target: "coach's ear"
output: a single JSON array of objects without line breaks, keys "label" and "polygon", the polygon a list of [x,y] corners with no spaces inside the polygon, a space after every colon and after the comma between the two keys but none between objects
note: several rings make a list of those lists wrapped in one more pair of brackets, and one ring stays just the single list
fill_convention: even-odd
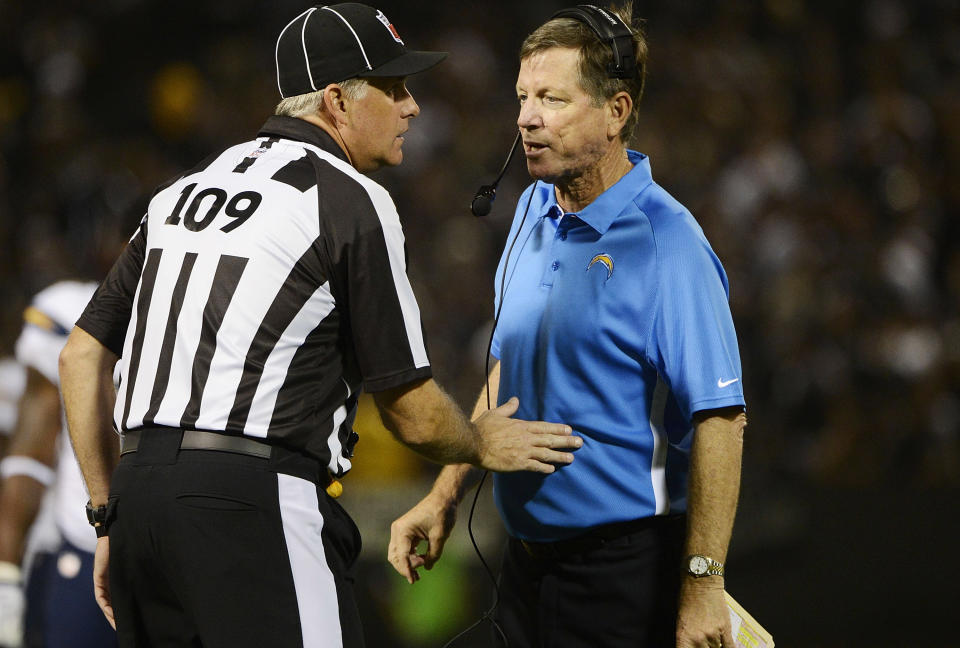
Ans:
[{"label": "coach's ear", "polygon": [[336,83],[331,83],[324,88],[323,93],[323,109],[339,124],[346,124],[347,100],[340,85]]}]

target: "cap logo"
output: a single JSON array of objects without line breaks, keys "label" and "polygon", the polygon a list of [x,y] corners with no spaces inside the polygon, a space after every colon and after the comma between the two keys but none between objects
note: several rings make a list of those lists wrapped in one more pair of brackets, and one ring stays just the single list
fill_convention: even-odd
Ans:
[{"label": "cap logo", "polygon": [[382,11],[378,10],[376,16],[376,17],[388,30],[391,34],[395,41],[401,44],[401,45],[405,45],[401,39],[396,29]]}]

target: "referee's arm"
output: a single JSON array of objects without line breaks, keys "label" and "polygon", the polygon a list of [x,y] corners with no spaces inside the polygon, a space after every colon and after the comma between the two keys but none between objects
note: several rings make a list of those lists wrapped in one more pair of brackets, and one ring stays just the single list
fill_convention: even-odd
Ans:
[{"label": "referee's arm", "polygon": [[[116,395],[113,380],[113,370],[119,357],[87,332],[75,325],[59,358],[59,371],[64,407],[73,448],[89,492],[91,506],[96,507],[107,505],[112,472],[119,459],[119,443],[111,425]],[[109,536],[98,537],[93,574],[95,599],[112,627],[116,627],[109,589]]]},{"label": "referee's arm", "polygon": [[574,454],[563,450],[574,450],[582,446],[582,440],[572,435],[572,428],[563,424],[524,421],[510,418],[518,409],[519,402],[514,398],[497,408],[484,413],[472,424],[447,394],[430,378],[394,388],[376,392],[374,396],[385,425],[399,441],[431,460],[443,464],[465,463],[500,472],[525,471],[552,473],[556,464],[570,464]]},{"label": "referee's arm", "polygon": [[107,503],[111,476],[119,457],[119,445],[112,423],[116,394],[113,381],[113,372],[118,356],[81,328],[74,327],[59,358],[59,370],[65,410],[71,441],[88,489],[92,506],[96,507]]}]

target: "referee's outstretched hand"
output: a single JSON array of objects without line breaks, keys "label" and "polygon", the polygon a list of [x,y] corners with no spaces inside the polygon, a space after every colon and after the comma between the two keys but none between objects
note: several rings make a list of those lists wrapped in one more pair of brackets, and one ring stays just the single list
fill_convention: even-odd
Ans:
[{"label": "referee's outstretched hand", "polygon": [[479,467],[498,472],[530,471],[549,474],[555,471],[556,467],[573,463],[574,455],[563,450],[576,450],[584,444],[582,438],[573,435],[569,425],[539,421],[528,421],[510,418],[519,409],[519,400],[513,396],[501,406],[484,412],[474,422],[479,433],[478,462]]}]

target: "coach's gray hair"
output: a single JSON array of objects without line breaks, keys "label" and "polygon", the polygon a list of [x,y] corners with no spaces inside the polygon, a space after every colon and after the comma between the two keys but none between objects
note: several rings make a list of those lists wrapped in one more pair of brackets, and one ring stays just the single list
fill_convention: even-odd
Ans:
[{"label": "coach's gray hair", "polygon": [[[275,108],[275,115],[294,117],[301,117],[319,112],[321,108],[323,99],[323,90],[317,91],[285,98]],[[351,100],[361,99],[365,96],[368,86],[367,79],[353,78],[338,83],[342,90],[345,97]]]}]

